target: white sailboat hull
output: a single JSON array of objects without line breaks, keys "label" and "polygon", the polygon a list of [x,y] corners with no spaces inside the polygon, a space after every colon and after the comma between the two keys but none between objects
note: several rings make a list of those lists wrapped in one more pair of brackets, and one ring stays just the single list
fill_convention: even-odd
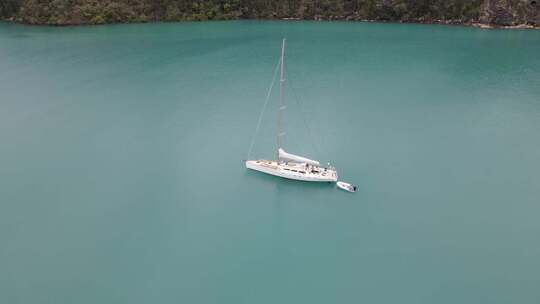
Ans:
[{"label": "white sailboat hull", "polygon": [[289,179],[296,180],[314,182],[336,182],[338,178],[337,172],[335,170],[328,168],[324,168],[316,166],[309,166],[305,164],[295,163],[279,163],[275,161],[261,160],[249,160],[245,162],[247,168],[268,174]]}]

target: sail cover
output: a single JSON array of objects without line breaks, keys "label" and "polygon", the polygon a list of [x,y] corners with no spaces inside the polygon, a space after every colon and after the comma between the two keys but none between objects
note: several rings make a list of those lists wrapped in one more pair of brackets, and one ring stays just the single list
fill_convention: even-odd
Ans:
[{"label": "sail cover", "polygon": [[281,147],[278,151],[280,160],[284,160],[289,161],[300,163],[304,163],[316,166],[320,166],[320,162],[303,157],[285,152]]}]

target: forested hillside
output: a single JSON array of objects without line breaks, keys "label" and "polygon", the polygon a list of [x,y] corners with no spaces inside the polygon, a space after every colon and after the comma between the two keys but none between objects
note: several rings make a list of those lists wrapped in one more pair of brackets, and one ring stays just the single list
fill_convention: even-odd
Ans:
[{"label": "forested hillside", "polygon": [[36,0],[0,0],[0,17],[26,23],[59,25],[72,24],[95,24],[125,22],[246,19],[278,19],[289,18],[315,20],[372,20],[414,22],[468,23],[481,21],[487,23],[505,25],[526,24],[539,24],[539,6],[535,0],[524,0],[205,0]]}]

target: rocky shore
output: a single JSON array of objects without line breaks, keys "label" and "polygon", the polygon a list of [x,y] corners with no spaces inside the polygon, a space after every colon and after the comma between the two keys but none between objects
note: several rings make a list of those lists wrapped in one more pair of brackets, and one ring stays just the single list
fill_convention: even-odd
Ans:
[{"label": "rocky shore", "polygon": [[275,0],[271,1],[255,0],[164,0],[157,1],[148,0],[1,0],[0,5],[0,18],[7,21],[40,25],[73,25],[163,21],[167,22],[182,21],[226,20],[249,19],[276,20],[310,20],[325,21],[339,20],[354,21],[465,25],[486,28],[536,29],[540,27],[540,0],[364,0],[327,0],[323,1],[305,0]]}]

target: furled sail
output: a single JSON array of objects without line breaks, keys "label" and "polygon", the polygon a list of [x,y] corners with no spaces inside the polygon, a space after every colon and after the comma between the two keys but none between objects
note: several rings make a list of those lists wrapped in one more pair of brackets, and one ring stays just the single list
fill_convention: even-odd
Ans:
[{"label": "furled sail", "polygon": [[304,163],[316,166],[320,166],[320,162],[303,157],[285,152],[283,149],[279,148],[278,153],[279,151],[279,159],[282,160],[295,162],[300,163]]}]

